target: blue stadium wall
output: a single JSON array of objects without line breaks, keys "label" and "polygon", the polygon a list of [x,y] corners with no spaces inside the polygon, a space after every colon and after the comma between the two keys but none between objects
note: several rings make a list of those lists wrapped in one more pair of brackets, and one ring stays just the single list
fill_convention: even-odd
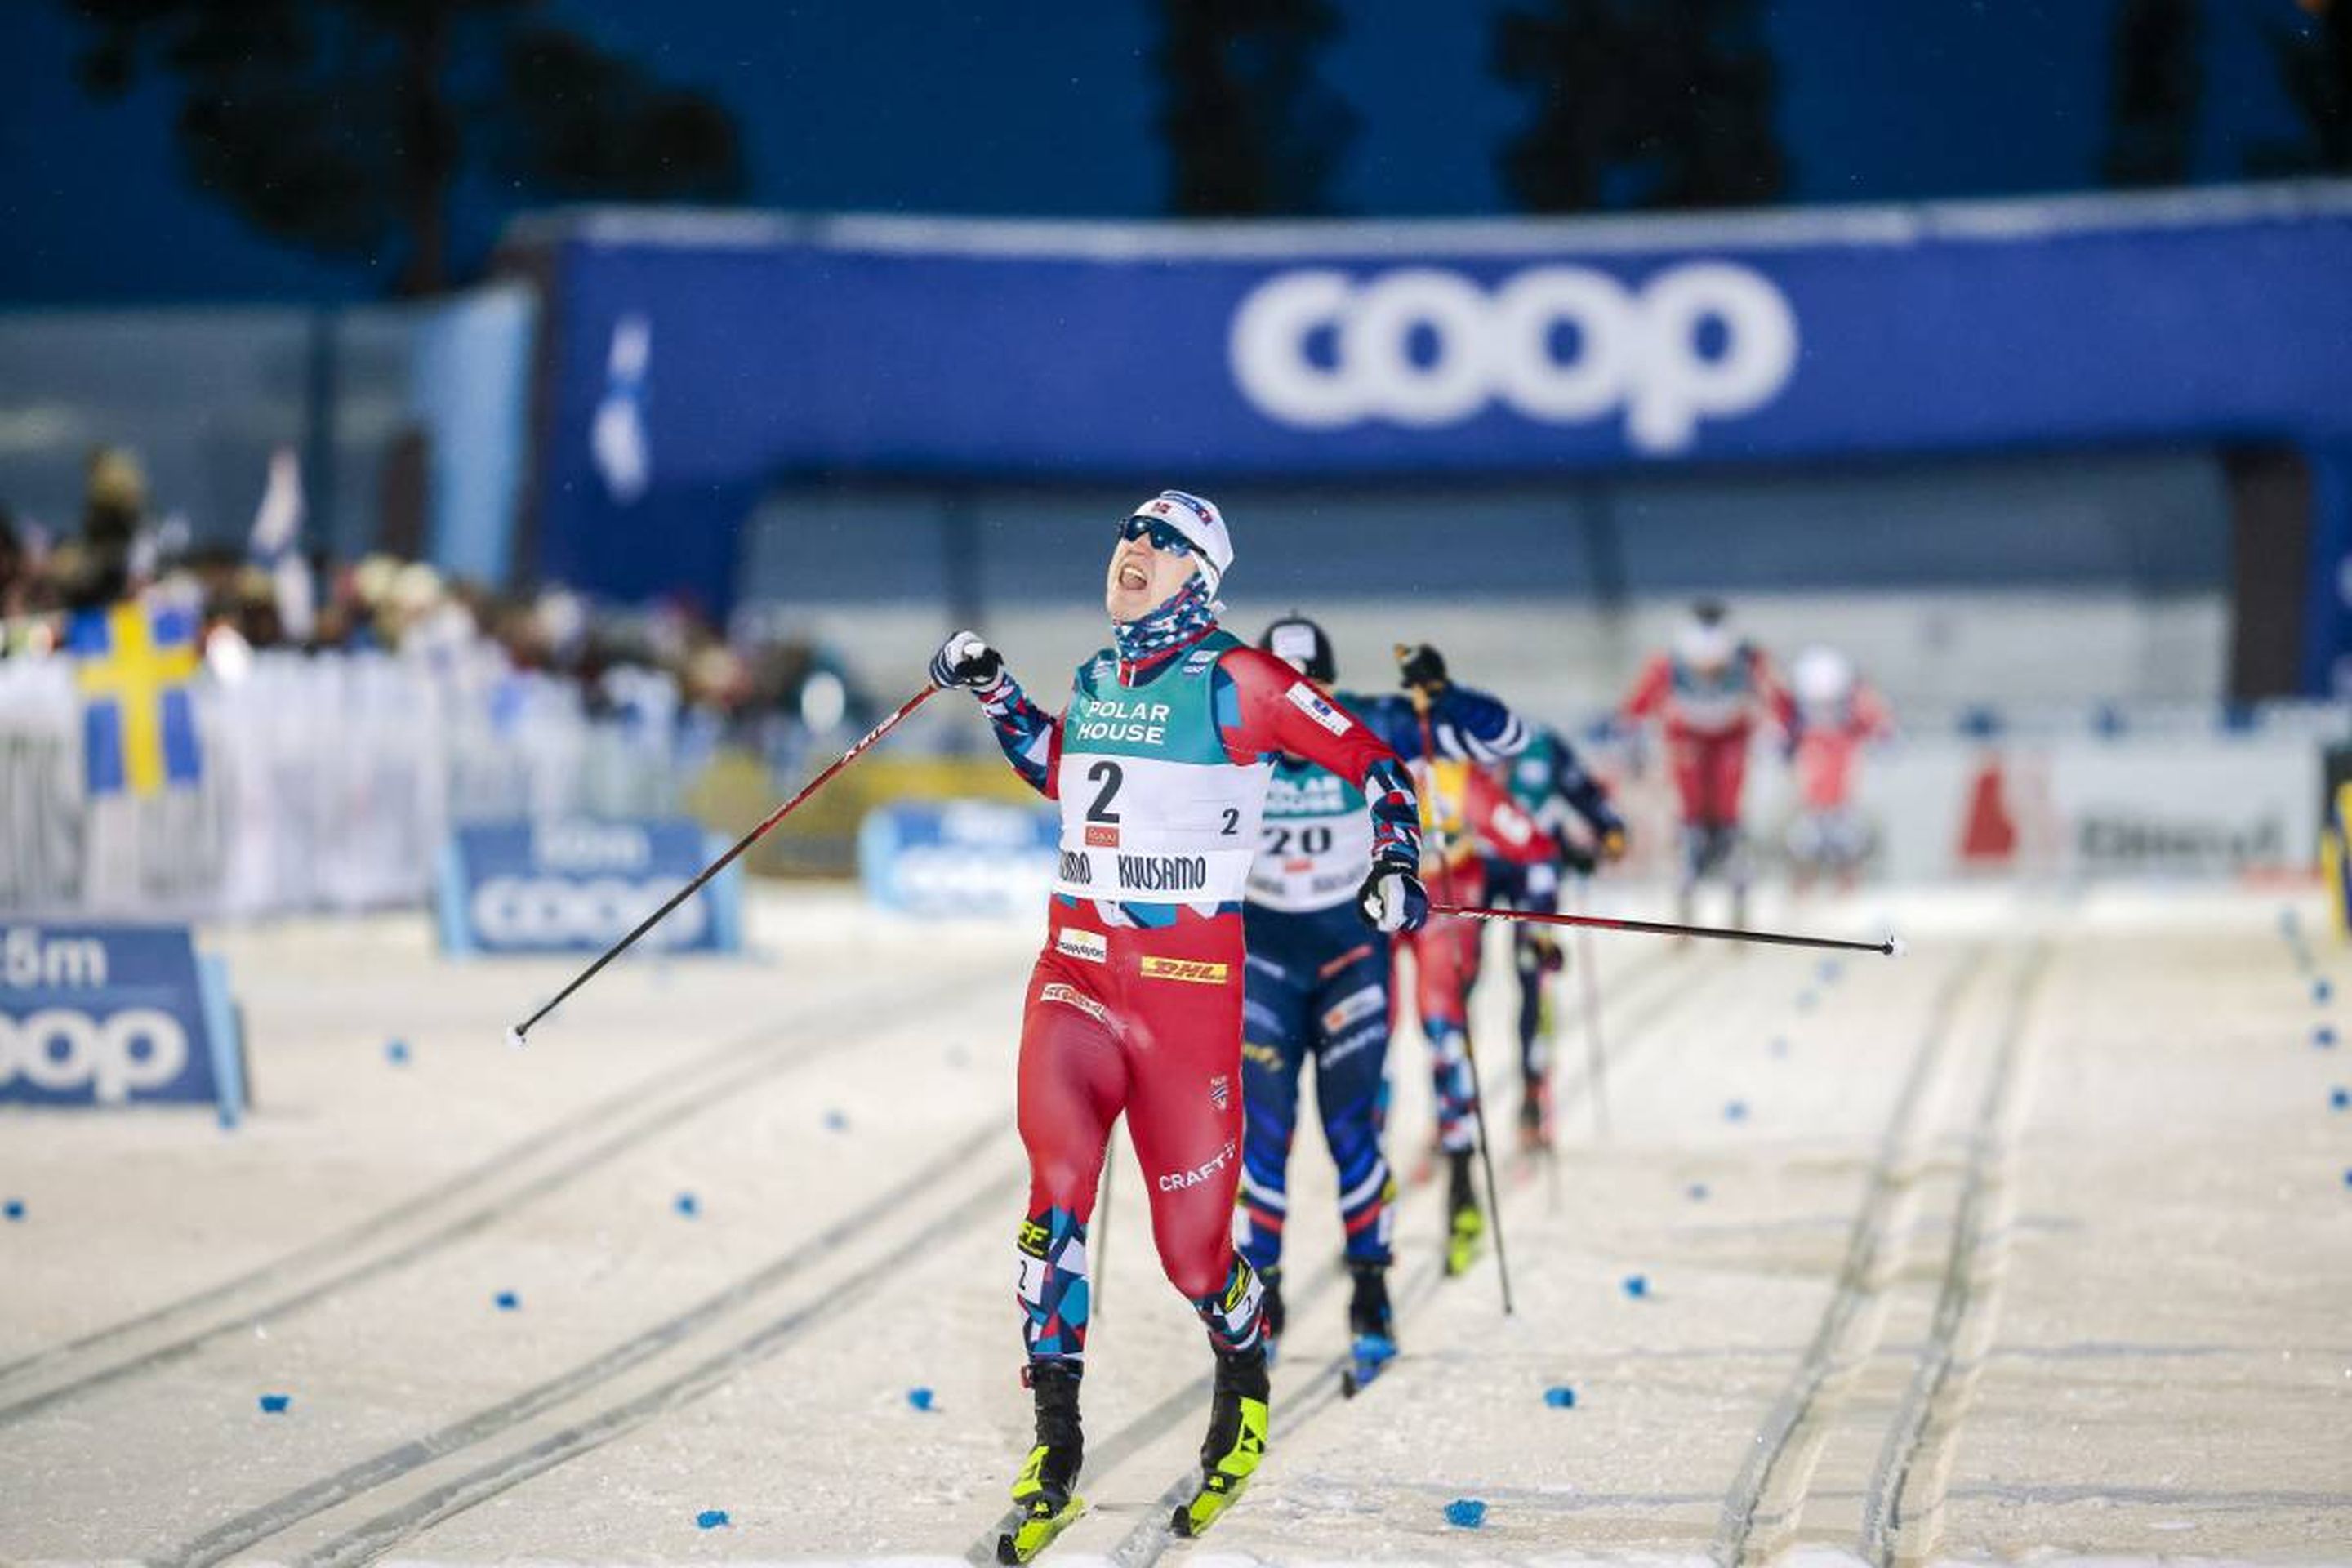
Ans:
[{"label": "blue stadium wall", "polygon": [[534,510],[520,536],[520,570],[627,601],[682,592],[721,612],[737,594],[745,521],[777,485],[822,479],[1042,486],[1181,475],[1192,484],[1515,484],[1559,478],[2087,451],[2293,447],[2310,474],[2309,564],[2302,587],[2299,682],[2313,694],[2352,685],[2352,184],[2313,184],[2204,194],[1656,220],[1122,226],[590,211],[532,222],[516,238],[547,292]]}]

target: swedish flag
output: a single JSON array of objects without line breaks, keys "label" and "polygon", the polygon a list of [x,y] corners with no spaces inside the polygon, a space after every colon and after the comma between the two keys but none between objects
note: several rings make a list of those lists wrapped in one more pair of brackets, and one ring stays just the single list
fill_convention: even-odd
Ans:
[{"label": "swedish flag", "polygon": [[189,688],[198,668],[195,617],[184,609],[126,602],[74,615],[68,627],[67,651],[77,658],[77,680],[84,698],[84,748],[87,792],[93,797],[129,791],[142,796],[201,780],[202,765]]}]

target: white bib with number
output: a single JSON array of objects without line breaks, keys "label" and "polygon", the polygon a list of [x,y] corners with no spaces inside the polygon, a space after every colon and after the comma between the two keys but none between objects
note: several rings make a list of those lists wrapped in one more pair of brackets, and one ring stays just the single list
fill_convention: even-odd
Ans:
[{"label": "white bib with number", "polygon": [[1081,898],[1173,904],[1223,903],[1243,899],[1258,837],[1270,763],[1236,765],[1226,753],[1213,711],[1213,668],[1225,650],[1241,645],[1228,634],[1214,632],[1150,681],[1132,689],[1118,684],[1116,659],[1107,652],[1079,668],[1066,714],[1056,779],[1062,827],[1055,892]]},{"label": "white bib with number", "polygon": [[1257,855],[1248,879],[1248,900],[1256,906],[1286,913],[1312,913],[1353,900],[1363,880],[1371,858],[1373,835],[1364,793],[1342,778],[1315,764],[1286,759],[1276,766],[1268,787]]}]

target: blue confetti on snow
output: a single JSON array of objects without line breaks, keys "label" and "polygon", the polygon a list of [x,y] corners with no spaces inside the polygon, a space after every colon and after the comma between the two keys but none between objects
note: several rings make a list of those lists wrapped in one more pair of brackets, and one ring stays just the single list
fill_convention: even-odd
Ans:
[{"label": "blue confetti on snow", "polygon": [[24,1200],[12,1198],[0,1205],[0,1215],[5,1215],[5,1219],[11,1222],[21,1222],[26,1215],[26,1206]]},{"label": "blue confetti on snow", "polygon": [[410,1047],[404,1040],[395,1038],[387,1042],[383,1048],[384,1057],[389,1063],[395,1066],[406,1065],[411,1058]]},{"label": "blue confetti on snow", "polygon": [[1740,1122],[1745,1121],[1748,1114],[1748,1108],[1746,1102],[1740,1100],[1733,1100],[1725,1106],[1723,1113],[1726,1121],[1733,1122]]},{"label": "blue confetti on snow", "polygon": [[284,1394],[263,1394],[257,1398],[261,1413],[273,1415],[285,1413],[290,1405],[290,1395]]},{"label": "blue confetti on snow", "polygon": [[845,1114],[837,1109],[824,1112],[822,1125],[829,1131],[842,1131],[847,1130],[848,1121]]},{"label": "blue confetti on snow", "polygon": [[1482,1500],[1468,1499],[1458,1499],[1449,1502],[1445,1510],[1445,1517],[1449,1524],[1465,1529],[1478,1529],[1483,1525],[1487,1507]]},{"label": "blue confetti on snow", "polygon": [[503,1290],[497,1293],[494,1299],[497,1309],[502,1311],[512,1311],[519,1309],[520,1301],[518,1294],[510,1290]]},{"label": "blue confetti on snow", "polygon": [[1559,1409],[1573,1408],[1577,1403],[1574,1388],[1565,1385],[1558,1385],[1546,1389],[1543,1399],[1548,1407]]},{"label": "blue confetti on snow", "polygon": [[2317,1004],[2326,1004],[2332,998],[2332,986],[2329,981],[2323,979],[2315,980],[2312,988],[2313,1000]]},{"label": "blue confetti on snow", "polygon": [[706,1531],[729,1526],[731,1522],[729,1513],[722,1510],[704,1510],[696,1515],[696,1523],[698,1528]]},{"label": "blue confetti on snow", "polygon": [[688,1218],[696,1218],[699,1213],[698,1198],[691,1191],[678,1194],[674,1202],[674,1208],[679,1215]]},{"label": "blue confetti on snow", "polygon": [[1651,1284],[1644,1274],[1633,1274],[1624,1278],[1622,1287],[1624,1293],[1629,1299],[1641,1300],[1648,1298]]},{"label": "blue confetti on snow", "polygon": [[1706,1183],[1692,1183],[1686,1190],[1686,1195],[1690,1200],[1699,1202],[1706,1201],[1710,1195],[1710,1189]]},{"label": "blue confetti on snow", "polygon": [[935,1392],[928,1386],[918,1386],[909,1390],[907,1395],[908,1405],[914,1409],[920,1412],[931,1412],[935,1410]]},{"label": "blue confetti on snow", "polygon": [[2313,1043],[2317,1048],[2332,1048],[2336,1043],[2336,1033],[2332,1026],[2323,1025],[2314,1029]]},{"label": "blue confetti on snow", "polygon": [[1818,972],[1821,982],[1825,984],[1834,984],[1843,975],[1843,965],[1837,959],[1824,960],[1821,964]]},{"label": "blue confetti on snow", "polygon": [[[2352,1108],[2352,1090],[2342,1087],[2336,1087],[2331,1091],[2329,1102],[2333,1110],[2342,1111]],[[13,1213],[10,1217],[17,1217]]]}]

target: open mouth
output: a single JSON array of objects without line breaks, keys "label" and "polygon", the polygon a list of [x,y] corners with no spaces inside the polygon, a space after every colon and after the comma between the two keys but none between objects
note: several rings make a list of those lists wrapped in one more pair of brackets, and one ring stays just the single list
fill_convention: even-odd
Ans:
[{"label": "open mouth", "polygon": [[1117,580],[1120,587],[1132,591],[1142,591],[1150,586],[1150,576],[1138,565],[1131,561],[1121,563],[1117,573]]}]

